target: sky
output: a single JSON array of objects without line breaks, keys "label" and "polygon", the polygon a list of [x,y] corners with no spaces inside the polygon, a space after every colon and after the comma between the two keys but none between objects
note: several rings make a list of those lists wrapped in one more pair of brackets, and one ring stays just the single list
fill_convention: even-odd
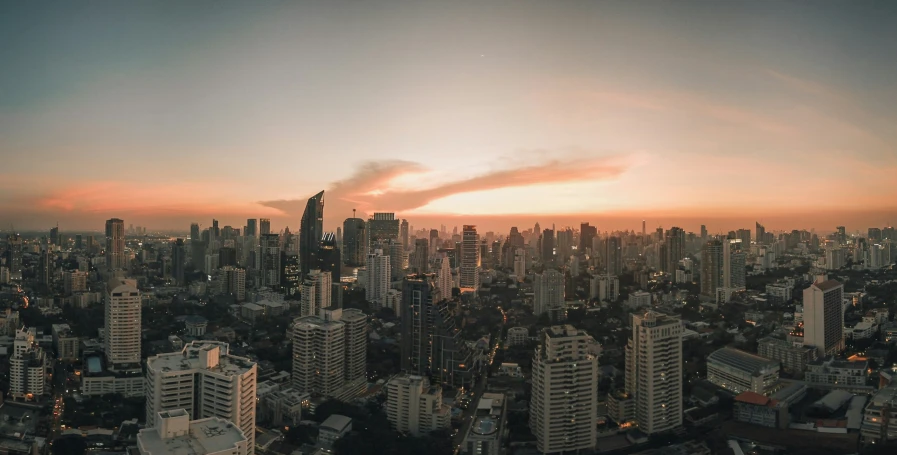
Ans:
[{"label": "sky", "polygon": [[244,225],[246,218],[269,217],[274,228],[298,227],[305,199],[325,189],[325,228],[333,230],[356,209],[362,218],[376,211],[395,212],[417,228],[473,224],[503,232],[512,225],[576,225],[587,220],[603,230],[679,225],[690,231],[705,223],[713,233],[763,223],[770,229],[816,228],[827,232],[842,224],[852,231],[897,221],[897,2],[507,1],[251,2],[246,1],[0,2],[0,199],[0,226],[21,229],[101,229],[107,217],[159,229],[187,229],[190,222]]}]

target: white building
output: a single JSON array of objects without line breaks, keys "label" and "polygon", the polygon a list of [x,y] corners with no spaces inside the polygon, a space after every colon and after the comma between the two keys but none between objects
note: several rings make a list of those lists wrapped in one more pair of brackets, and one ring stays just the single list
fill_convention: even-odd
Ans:
[{"label": "white building", "polygon": [[530,428],[537,440],[537,449],[543,453],[550,453],[592,449],[596,445],[598,405],[596,390],[599,382],[599,368],[600,346],[592,337],[570,325],[547,327],[541,334],[541,342],[534,354],[532,368],[532,400],[530,404]]},{"label": "white building", "polygon": [[104,338],[106,359],[108,368],[113,371],[120,370],[140,369],[141,357],[141,297],[135,280],[130,279],[112,278],[107,282],[105,298],[105,334]]},{"label": "white building", "polygon": [[292,325],[293,357],[292,386],[299,392],[311,394],[318,394],[344,400],[355,397],[365,389],[366,377],[367,318],[361,311],[356,309],[321,310],[319,316],[308,316],[297,319]]},{"label": "white building", "polygon": [[652,306],[652,294],[648,292],[641,291],[637,291],[630,294],[626,306],[627,308],[632,309],[646,308]]},{"label": "white building", "polygon": [[475,291],[479,288],[480,283],[479,274],[481,257],[480,259],[479,237],[475,225],[464,225],[462,233],[461,256],[460,267],[460,288]]},{"label": "white building", "polygon": [[154,422],[156,414],[161,412],[182,409],[193,419],[216,417],[232,422],[246,437],[250,454],[254,452],[256,404],[257,364],[246,358],[230,355],[228,343],[207,341],[194,341],[179,352],[162,354],[148,358],[146,366],[146,422]]},{"label": "white building", "polygon": [[443,403],[442,390],[439,385],[430,385],[429,380],[420,376],[401,374],[391,378],[387,384],[387,398],[386,407],[388,420],[397,431],[416,436],[440,429],[448,429],[451,424],[451,407]]},{"label": "white building", "polygon": [[382,250],[378,249],[367,256],[367,268],[365,288],[365,299],[373,304],[373,308],[378,308],[384,305],[390,285],[391,270],[390,259],[389,255],[384,255]]},{"label": "white building", "polygon": [[837,360],[830,356],[829,357],[818,359],[808,363],[804,379],[809,384],[822,384],[845,387],[854,386],[866,386],[869,376],[869,367],[867,361],[853,361]]},{"label": "white building", "polygon": [[828,355],[835,355],[844,350],[845,345],[843,331],[844,322],[842,309],[843,291],[843,284],[835,280],[816,281],[803,291],[803,301],[804,345],[815,347],[820,357]]},{"label": "white building", "polygon": [[626,349],[625,392],[635,399],[635,418],[641,431],[650,434],[676,429],[682,425],[682,378],[683,374],[682,353],[682,326],[679,318],[648,311],[641,314],[632,314],[632,334]]},{"label": "white building", "polygon": [[722,348],[710,354],[707,358],[707,381],[736,394],[746,391],[766,395],[779,380],[779,372],[780,366],[778,361],[771,360],[733,348]]},{"label": "white building", "polygon": [[527,272],[527,266],[526,268],[527,261],[526,254],[526,250],[522,248],[516,248],[514,254],[514,260],[513,265],[514,273],[515,277],[518,282],[522,282],[526,276]]},{"label": "white building", "polygon": [[253,453],[253,449],[243,432],[229,421],[216,417],[205,418],[191,421],[189,413],[182,408],[168,411],[163,411],[155,414],[152,427],[141,430],[137,436],[137,450],[142,455],[179,455],[192,454],[215,455],[247,455]]},{"label": "white building", "polygon": [[590,297],[593,299],[597,299],[600,301],[616,301],[619,296],[619,280],[616,276],[610,275],[596,275],[591,278],[590,285]]},{"label": "white building", "polygon": [[44,352],[35,342],[35,332],[33,328],[29,331],[21,330],[17,331],[13,343],[13,351],[10,357],[9,386],[9,392],[13,400],[33,401],[39,398],[49,391],[47,380],[47,371],[50,364]]},{"label": "white building", "polygon": [[828,248],[825,253],[825,266],[827,270],[836,270],[844,267],[846,261],[845,256],[845,251],[840,248]]},{"label": "white building", "polygon": [[534,284],[534,314],[538,316],[546,313],[552,308],[564,307],[565,291],[564,275],[556,269],[548,269],[541,273],[535,275]]}]

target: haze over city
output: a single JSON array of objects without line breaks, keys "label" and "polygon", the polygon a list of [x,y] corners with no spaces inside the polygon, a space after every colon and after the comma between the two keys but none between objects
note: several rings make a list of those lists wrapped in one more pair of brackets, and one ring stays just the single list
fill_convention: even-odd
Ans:
[{"label": "haze over city", "polygon": [[655,2],[387,2],[298,2],[266,3],[198,1],[160,4],[11,2],[0,6],[1,61],[0,82],[0,221],[5,229],[44,229],[57,223],[68,229],[98,229],[113,215],[150,228],[187,230],[188,223],[213,217],[239,227],[247,217],[270,217],[275,229],[296,225],[307,197],[327,189],[326,228],[333,230],[356,209],[363,218],[376,211],[393,212],[415,225],[462,224],[473,218],[484,228],[505,231],[509,225],[597,223],[603,229],[638,229],[643,218],[651,227],[679,225],[692,230],[705,223],[712,232],[724,232],[760,219],[771,229],[884,226],[897,219],[897,146],[897,66],[890,43],[897,42],[894,4],[866,1],[861,7],[839,2],[684,2],[674,5]]}]

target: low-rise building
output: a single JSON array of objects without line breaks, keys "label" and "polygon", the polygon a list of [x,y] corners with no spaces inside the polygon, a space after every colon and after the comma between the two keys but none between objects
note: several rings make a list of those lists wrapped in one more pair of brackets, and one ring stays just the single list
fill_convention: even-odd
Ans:
[{"label": "low-rise building", "polygon": [[57,358],[64,361],[74,361],[78,359],[80,354],[80,342],[79,338],[75,336],[68,324],[53,324],[52,329],[53,345],[56,351]]},{"label": "low-rise building", "polygon": [[484,393],[480,399],[471,424],[461,446],[462,453],[471,454],[501,454],[502,441],[506,432],[506,402],[504,394]]},{"label": "low-rise building", "polygon": [[190,421],[188,411],[181,409],[157,412],[154,427],[141,430],[137,436],[137,450],[142,455],[178,455],[193,454],[216,455],[247,455],[253,452],[254,447],[250,447],[246,437],[239,427],[228,421],[217,417],[213,417]]},{"label": "low-rise building", "polygon": [[881,389],[873,395],[871,399],[864,409],[862,426],[860,430],[864,443],[868,444],[877,443],[883,443],[890,441],[897,440],[897,425],[890,424],[897,421],[897,383],[893,383],[887,387]]},{"label": "low-rise building", "polygon": [[507,336],[507,342],[509,347],[525,345],[529,339],[529,329],[525,327],[513,327],[508,329]]},{"label": "low-rise building", "polygon": [[788,428],[790,421],[787,405],[763,395],[749,391],[745,391],[735,397],[733,412],[733,419],[739,422],[768,427],[773,428],[784,429]]},{"label": "low-rise building", "polygon": [[758,354],[762,357],[774,360],[781,362],[782,368],[786,371],[792,373],[801,372],[805,370],[808,363],[816,359],[817,351],[810,347],[805,347],[787,340],[773,337],[766,337],[758,340]]},{"label": "low-rise building", "polygon": [[641,291],[636,291],[638,292],[631,293],[627,301],[626,307],[630,309],[646,308],[651,306],[652,300],[652,294],[647,292]]},{"label": "low-rise building", "polygon": [[320,426],[317,440],[318,446],[327,450],[332,449],[334,443],[352,430],[352,419],[346,416],[337,414],[333,414],[326,419]]},{"label": "low-rise building", "polygon": [[779,363],[747,352],[731,348],[722,348],[710,354],[707,358],[707,377],[708,381],[718,386],[736,393],[749,391],[763,395],[769,392],[779,379]]},{"label": "low-rise building", "polygon": [[845,387],[854,386],[866,386],[869,376],[868,361],[854,361],[836,360],[831,355],[823,359],[819,359],[808,364],[808,368],[805,376],[805,380],[808,384],[815,385],[828,385]]},{"label": "low-rise building", "polygon": [[635,401],[633,396],[621,390],[613,391],[608,394],[606,403],[607,407],[607,416],[621,427],[631,425],[635,418]]},{"label": "low-rise building", "polygon": [[310,394],[300,392],[290,387],[266,392],[262,396],[260,391],[260,415],[264,418],[268,419],[273,425],[298,424],[301,420],[302,412],[302,408],[308,404],[310,399]]}]

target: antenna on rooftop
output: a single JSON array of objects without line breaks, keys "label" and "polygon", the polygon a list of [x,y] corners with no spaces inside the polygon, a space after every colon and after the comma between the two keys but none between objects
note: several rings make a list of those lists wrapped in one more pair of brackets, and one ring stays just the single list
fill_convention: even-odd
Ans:
[{"label": "antenna on rooftop", "polygon": [[356,218],[356,209],[353,209],[353,218]]}]

